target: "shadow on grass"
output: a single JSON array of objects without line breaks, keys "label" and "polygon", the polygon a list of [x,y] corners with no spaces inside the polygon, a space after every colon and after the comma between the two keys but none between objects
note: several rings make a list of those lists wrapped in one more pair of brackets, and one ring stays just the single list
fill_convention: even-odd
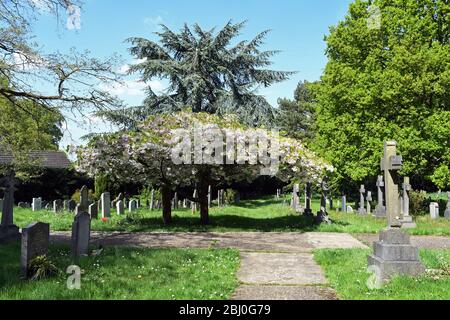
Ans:
[{"label": "shadow on grass", "polygon": [[182,217],[174,216],[171,224],[167,226],[163,224],[161,218],[147,218],[149,217],[136,218],[131,221],[125,220],[119,225],[130,228],[135,232],[140,232],[160,230],[169,231],[203,232],[212,231],[250,231],[269,232],[286,231],[309,232],[317,230],[320,225],[314,224],[313,217],[299,216],[286,216],[270,218],[254,218],[235,215],[223,215],[219,216],[210,216],[210,225],[206,226],[199,225],[199,217]]}]

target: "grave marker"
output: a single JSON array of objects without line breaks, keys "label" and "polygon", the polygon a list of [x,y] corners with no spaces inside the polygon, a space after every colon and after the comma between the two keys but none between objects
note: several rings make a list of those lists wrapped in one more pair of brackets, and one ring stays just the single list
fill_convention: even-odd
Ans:
[{"label": "grave marker", "polygon": [[102,218],[109,218],[111,215],[111,205],[110,207],[111,202],[110,197],[110,193],[108,192],[106,192],[101,195],[101,214]]},{"label": "grave marker", "polygon": [[98,204],[95,202],[88,206],[88,212],[91,217],[91,219],[98,219]]},{"label": "grave marker", "polygon": [[21,254],[21,273],[24,278],[28,278],[29,274],[29,265],[31,261],[35,258],[39,256],[45,256],[48,254],[48,250],[50,233],[50,225],[45,223],[35,222],[22,229]]},{"label": "grave marker", "polygon": [[366,191],[364,185],[361,185],[359,192],[360,194],[360,203],[358,213],[361,215],[365,215],[367,213],[365,208],[364,207],[364,195]]},{"label": "grave marker", "polygon": [[33,198],[32,201],[32,211],[34,212],[42,210],[42,199],[40,198]]},{"label": "grave marker", "polygon": [[385,218],[386,216],[386,208],[384,205],[384,201],[383,192],[382,188],[385,186],[382,175],[379,175],[377,181],[376,185],[377,187],[377,200],[378,202],[375,211],[375,215],[376,217]]},{"label": "grave marker", "polygon": [[72,235],[71,239],[72,243],[72,255],[74,258],[78,258],[82,256],[87,256],[89,252],[90,228],[91,219],[89,213],[81,213],[74,217],[74,221],[72,225]]},{"label": "grave marker", "polygon": [[430,203],[430,215],[433,220],[439,219],[440,215],[439,206],[439,204],[435,202],[431,202],[433,203]]},{"label": "grave marker", "polygon": [[119,200],[116,205],[117,214],[120,215],[124,215],[125,213],[125,209],[124,204],[122,200]]}]

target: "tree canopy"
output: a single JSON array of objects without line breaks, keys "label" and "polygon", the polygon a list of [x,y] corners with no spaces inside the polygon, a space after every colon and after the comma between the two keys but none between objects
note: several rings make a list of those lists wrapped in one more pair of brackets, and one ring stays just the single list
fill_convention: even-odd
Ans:
[{"label": "tree canopy", "polygon": [[128,39],[132,46],[129,51],[140,63],[130,66],[129,73],[139,73],[143,82],[148,82],[155,78],[166,79],[170,85],[166,91],[160,94],[153,91],[151,87],[147,87],[148,94],[143,106],[130,108],[121,112],[105,113],[111,120],[130,126],[152,114],[177,112],[188,106],[195,112],[203,112],[222,115],[229,113],[237,114],[241,122],[251,126],[272,125],[277,111],[270,106],[264,98],[254,93],[258,86],[268,87],[273,84],[287,79],[293,73],[267,69],[271,64],[270,58],[278,51],[262,51],[260,47],[268,31],[261,32],[251,41],[235,41],[245,23],[229,23],[217,33],[215,29],[205,30],[196,24],[192,28],[187,25],[177,33],[162,25],[162,31],[156,33],[159,38],[159,43],[143,38],[132,38]]},{"label": "tree canopy", "polygon": [[[317,135],[314,145],[321,155],[335,166],[339,181],[361,181],[368,177],[375,177],[380,171],[379,165],[383,149],[383,141],[396,140],[404,160],[402,174],[410,175],[416,186],[431,181],[440,188],[450,187],[450,3],[445,0],[380,0],[368,1],[356,0],[350,7],[346,19],[330,29],[330,33],[326,38],[329,61],[322,77],[322,84],[317,87],[318,110],[317,121]],[[380,16],[374,17],[370,7],[379,7]],[[379,29],[367,22],[380,19]]]}]

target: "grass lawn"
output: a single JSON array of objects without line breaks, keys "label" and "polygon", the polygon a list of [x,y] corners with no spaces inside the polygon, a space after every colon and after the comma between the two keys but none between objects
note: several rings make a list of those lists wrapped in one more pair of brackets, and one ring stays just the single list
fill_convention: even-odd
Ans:
[{"label": "grass lawn", "polygon": [[385,285],[380,290],[370,290],[366,284],[370,274],[366,272],[367,266],[367,256],[372,252],[367,249],[350,249],[330,250],[325,249],[314,251],[315,259],[322,267],[331,285],[337,292],[340,299],[353,300],[450,300],[450,250],[420,250],[421,261],[425,264],[427,269],[435,269],[436,271],[428,273],[420,277],[416,278],[403,276],[394,278],[391,282]]},{"label": "grass lawn", "polygon": [[[118,216],[113,212],[112,217],[107,223],[100,220],[92,220],[92,230],[99,231],[127,231],[131,232],[148,231],[168,231],[177,232],[188,231],[192,232],[201,231],[230,232],[230,231],[299,232],[315,231],[326,232],[371,233],[377,233],[386,226],[385,220],[356,214],[346,214],[335,212],[329,212],[334,222],[332,225],[313,225],[311,218],[298,216],[290,207],[272,199],[259,199],[261,200],[243,201],[238,205],[229,206],[224,208],[213,207],[210,212],[211,224],[207,227],[199,226],[199,213],[194,214],[189,210],[177,210],[173,212],[173,224],[167,227],[162,224],[161,210],[150,211],[146,209],[142,209],[132,215]],[[42,211],[34,213],[29,209],[15,208],[15,223],[22,228],[34,221],[47,222],[51,224],[51,229],[57,231],[70,231],[73,220],[73,215],[68,213],[55,214],[48,211]],[[423,235],[450,235],[450,221],[443,218],[435,221],[425,217],[417,217],[418,228],[409,230],[410,234]],[[319,202],[315,200],[312,205],[314,213],[319,210]]]},{"label": "grass lawn", "polygon": [[69,249],[65,247],[51,247],[50,258],[62,272],[59,276],[39,281],[25,281],[20,279],[20,245],[0,246],[1,267],[0,278],[0,300],[13,299],[37,299],[41,300],[66,299],[82,299],[93,300],[97,299],[118,300],[128,299],[165,300],[179,299],[212,300],[228,299],[238,285],[235,274],[239,264],[239,252],[229,249],[172,249],[162,250],[115,248],[107,248],[99,257],[90,257],[79,263],[82,269],[81,284],[81,290],[69,290],[66,285],[68,276],[65,272],[66,268],[73,263],[69,255]]}]

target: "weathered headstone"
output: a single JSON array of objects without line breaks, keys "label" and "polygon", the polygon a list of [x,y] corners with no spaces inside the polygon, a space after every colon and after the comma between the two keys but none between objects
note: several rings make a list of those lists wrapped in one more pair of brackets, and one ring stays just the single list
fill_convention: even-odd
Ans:
[{"label": "weathered headstone", "polygon": [[300,206],[300,201],[299,194],[300,188],[299,184],[294,184],[293,188],[292,199],[292,208],[294,211],[298,211]]},{"label": "weathered headstone", "polygon": [[137,210],[137,200],[133,199],[131,201],[130,199],[129,206],[129,213],[131,213]]},{"label": "weathered headstone", "polygon": [[0,185],[3,185],[4,191],[4,196],[2,210],[2,216],[0,228],[0,243],[4,242],[15,241],[20,239],[20,235],[19,228],[13,223],[14,198],[14,193],[16,190],[17,181],[15,177],[15,173],[12,171],[7,173],[5,177],[0,180]]},{"label": "weathered headstone", "polygon": [[430,203],[430,218],[434,220],[439,219],[440,215],[440,213],[439,204],[435,202],[431,202],[433,203]]},{"label": "weathered headstone", "polygon": [[347,203],[347,199],[346,195],[343,195],[342,198],[342,212],[346,213],[348,212]]},{"label": "weathered headstone", "polygon": [[95,202],[88,206],[88,212],[91,217],[91,219],[98,219],[98,204]]},{"label": "weathered headstone", "polygon": [[447,192],[447,196],[448,198],[445,212],[444,214],[446,219],[450,219],[450,192]]},{"label": "weathered headstone", "polygon": [[76,201],[75,201],[71,199],[71,200],[68,201],[67,206],[67,211],[72,212],[74,212],[77,206],[77,205]]},{"label": "weathered headstone", "polygon": [[409,177],[404,177],[404,181],[402,185],[403,190],[401,200],[402,198],[402,228],[415,228],[417,225],[413,222],[413,218],[410,214],[410,202],[409,193],[412,189],[412,186],[411,186]]},{"label": "weathered headstone", "polygon": [[118,215],[124,215],[125,213],[125,209],[124,204],[122,200],[119,200],[116,205],[116,210]]},{"label": "weathered headstone", "polygon": [[376,187],[377,185],[377,199],[378,203],[375,210],[375,216],[381,218],[385,218],[386,216],[386,208],[384,205],[383,189],[381,189],[385,186],[384,182],[383,177],[384,176],[380,175],[377,180]]},{"label": "weathered headstone", "polygon": [[361,187],[359,191],[360,195],[360,202],[358,212],[361,215],[365,215],[367,213],[365,207],[365,199],[364,201],[365,196],[364,195],[366,191],[364,185],[361,185]]},{"label": "weathered headstone", "polygon": [[32,211],[34,212],[42,210],[42,199],[40,198],[33,198],[32,201]]},{"label": "weathered headstone", "polygon": [[347,213],[354,213],[354,210],[352,206],[347,206]]},{"label": "weathered headstone", "polygon": [[111,202],[110,197],[110,193],[108,192],[106,192],[101,195],[101,214],[102,218],[109,218],[111,215],[111,208],[110,206]]},{"label": "weathered headstone", "polygon": [[371,203],[373,199],[372,198],[372,192],[370,191],[367,192],[366,200],[367,204],[366,202],[367,214],[370,215],[371,215]]},{"label": "weathered headstone", "polygon": [[401,225],[401,219],[399,209],[398,185],[395,180],[397,176],[395,172],[402,169],[402,158],[396,154],[396,142],[385,142],[384,151],[384,156],[381,162],[381,168],[384,173],[385,180],[386,208],[388,227],[386,230],[380,232],[379,241],[374,243],[374,254],[368,257],[368,264],[372,271],[374,271],[378,281],[381,283],[387,281],[394,275],[420,275],[426,270],[419,259],[419,253],[418,248],[412,246],[410,242],[410,238],[409,234],[400,229]]},{"label": "weathered headstone", "polygon": [[308,216],[312,216],[313,214],[311,206],[312,196],[312,184],[309,180],[305,185],[305,206],[304,215]]},{"label": "weathered headstone", "polygon": [[22,229],[21,254],[21,273],[24,278],[29,278],[29,268],[30,262],[34,259],[39,256],[45,256],[48,254],[48,250],[50,233],[50,228],[49,224],[37,222],[35,222]]},{"label": "weathered headstone", "polygon": [[329,191],[328,181],[328,177],[325,176],[322,181],[321,184],[321,195],[320,210],[315,218],[315,222],[318,223],[327,222],[325,223],[331,224],[331,221],[328,216],[326,204],[327,204],[327,200]]},{"label": "weathered headstone", "polygon": [[91,219],[89,213],[81,213],[76,216],[72,225],[72,235],[71,240],[72,248],[71,246],[72,252],[72,256],[76,258],[83,256],[87,256],[89,252],[90,229]]},{"label": "weathered headstone", "polygon": [[80,210],[84,212],[87,212],[89,205],[89,191],[87,187],[88,186],[83,186],[80,191],[80,200],[79,204],[80,206]]},{"label": "weathered headstone", "polygon": [[53,203],[53,211],[54,213],[58,213],[62,211],[63,209],[63,201],[61,200],[54,200]]}]

